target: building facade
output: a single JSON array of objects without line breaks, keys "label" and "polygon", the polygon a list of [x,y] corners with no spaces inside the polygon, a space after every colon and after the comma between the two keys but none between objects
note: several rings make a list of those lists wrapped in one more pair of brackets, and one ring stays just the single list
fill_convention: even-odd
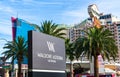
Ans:
[{"label": "building facade", "polygon": [[[120,53],[120,19],[119,19],[111,14],[105,14],[104,16],[102,13],[99,19],[101,24],[105,29],[108,29],[112,32],[113,36],[114,40],[115,38],[116,44],[118,47],[119,51],[119,55],[117,56],[119,56],[116,60],[117,63],[119,63]],[[93,26],[92,19],[90,18],[88,18],[82,22],[78,24],[74,24],[76,25],[72,28],[70,29],[69,30],[70,35],[69,33],[70,36],[69,37],[72,43],[73,42],[78,38],[78,37],[83,36],[86,34],[80,30],[84,30],[88,28],[89,27]]]},{"label": "building facade", "polygon": [[[30,26],[30,23],[22,19],[18,18],[11,17],[13,18],[11,18],[12,24],[12,36],[13,40],[17,38],[19,36],[25,37],[24,38],[26,42],[28,39],[28,31],[32,30],[36,30],[35,29],[31,24]],[[21,66],[22,72],[21,76],[23,77],[27,77],[28,72],[27,74],[28,70],[28,60],[25,56],[24,59],[24,61],[22,63],[22,68]],[[18,69],[17,60],[15,60],[14,63],[14,71],[15,69],[14,73],[15,77],[17,77]],[[29,52],[29,51],[28,50],[28,52]]]},{"label": "building facade", "polygon": [[[33,30],[35,30],[35,27],[31,25],[32,24],[22,19],[18,18],[11,17],[13,18],[11,18],[12,22],[12,34],[13,40],[17,38],[19,36],[25,37],[24,38],[27,42],[28,38],[28,31]],[[28,72],[27,74],[28,70],[28,59],[26,58],[24,58],[24,61],[23,61],[21,69],[22,69],[22,77],[28,77]],[[67,25],[63,24],[58,24],[58,29],[60,27],[64,27],[67,29],[62,32],[66,33],[67,36],[63,36],[66,38],[70,37],[69,36],[69,31],[67,30],[69,30]],[[15,60],[14,65],[15,69],[14,67],[15,73],[15,77],[17,77],[18,69],[17,60]]]}]

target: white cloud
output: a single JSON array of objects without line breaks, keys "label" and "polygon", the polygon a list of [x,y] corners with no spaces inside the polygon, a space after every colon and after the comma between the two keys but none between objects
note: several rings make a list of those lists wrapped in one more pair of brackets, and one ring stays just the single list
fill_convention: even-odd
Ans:
[{"label": "white cloud", "polygon": [[85,10],[73,10],[69,11],[64,12],[63,16],[64,15],[66,16],[77,17],[86,17],[87,13],[87,11]]},{"label": "white cloud", "polygon": [[0,34],[5,35],[11,36],[12,34],[12,24],[10,20],[9,21],[7,20],[1,20],[0,25]]},{"label": "white cloud", "polygon": [[102,12],[105,14],[109,14],[110,13],[114,15],[115,16],[119,16],[120,18],[119,14],[120,16],[119,8],[120,10],[119,2],[120,4],[120,0],[100,0],[102,1],[97,0],[96,3],[101,13]]},{"label": "white cloud", "polygon": [[15,2],[17,0],[10,0],[11,2]]},{"label": "white cloud", "polygon": [[1,53],[5,51],[5,49],[3,49],[3,48],[7,42],[8,41],[9,41],[13,40],[9,37],[4,36],[0,37],[0,57],[1,56],[3,56]]},{"label": "white cloud", "polygon": [[[65,10],[62,15],[63,19],[70,18],[69,21],[71,19],[70,23],[68,24],[74,24],[79,23],[89,17],[87,10],[87,6],[82,6],[78,8],[73,10],[74,9],[70,10]],[[71,21],[72,21],[72,22],[71,23]]]},{"label": "white cloud", "polygon": [[4,40],[3,41],[0,37],[0,56],[4,56],[3,55],[2,53],[6,50],[4,49],[3,48],[5,44],[6,43],[8,42]]},{"label": "white cloud", "polygon": [[7,13],[8,14],[15,14],[15,11],[12,7],[0,4],[0,11],[3,12]]},{"label": "white cloud", "polygon": [[[87,18],[88,18],[88,16],[86,12],[79,10],[71,10],[73,11],[68,11],[64,12],[63,16],[63,20],[64,19],[68,18],[69,23],[67,24],[72,24],[79,23]],[[70,20],[72,21],[69,21]]]},{"label": "white cloud", "polygon": [[74,9],[70,10],[67,10],[63,12],[63,18],[67,17],[71,17],[70,18],[74,20],[72,21],[76,21],[73,23],[78,22],[78,23],[82,21],[80,20],[83,20],[89,17],[88,11],[87,10],[88,6],[92,4],[96,4],[97,5],[100,12],[106,14],[110,14],[110,13],[114,15],[115,16],[119,17],[120,18],[119,14],[120,16],[119,8],[120,10],[119,2],[120,4],[120,0],[115,0],[117,1],[113,0],[98,0],[94,1],[91,1],[88,3],[83,4],[85,5],[80,5],[80,7],[76,7],[76,9],[72,10]]},{"label": "white cloud", "polygon": [[12,35],[12,31],[11,27],[1,26],[0,27],[0,33],[4,35],[8,35],[11,36]]},{"label": "white cloud", "polygon": [[53,1],[55,2],[49,1],[43,1],[37,0],[39,1],[31,0],[23,0],[23,3],[27,5],[33,5],[31,6],[41,5],[39,6],[44,5],[60,5],[64,3],[60,2],[56,1],[57,2]]},{"label": "white cloud", "polygon": [[63,3],[60,2],[39,2],[39,4],[48,5],[58,5]]}]

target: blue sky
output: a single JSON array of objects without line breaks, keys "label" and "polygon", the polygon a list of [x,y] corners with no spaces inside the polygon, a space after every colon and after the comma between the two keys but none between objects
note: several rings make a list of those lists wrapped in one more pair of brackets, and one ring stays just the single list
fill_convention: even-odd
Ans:
[{"label": "blue sky", "polygon": [[[92,4],[96,4],[98,7],[100,12],[107,14],[111,13],[119,18],[120,18],[120,11],[119,13],[120,5],[119,7],[120,0],[0,0],[0,39],[3,38],[9,41],[13,38],[11,37],[12,33],[11,28],[12,25],[11,20],[11,16],[18,17],[27,21],[33,23],[40,25],[41,22],[45,20],[54,20],[52,21],[58,24],[73,24],[80,23],[80,22],[88,17],[89,17],[87,10],[88,5]],[[4,46],[5,40],[0,40],[0,51],[5,51],[1,48]]]}]

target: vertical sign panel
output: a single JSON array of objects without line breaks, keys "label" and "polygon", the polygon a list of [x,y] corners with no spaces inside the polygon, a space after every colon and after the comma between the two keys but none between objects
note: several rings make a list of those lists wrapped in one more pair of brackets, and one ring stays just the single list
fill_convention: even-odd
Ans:
[{"label": "vertical sign panel", "polygon": [[40,77],[65,77],[65,70],[66,66],[65,62],[66,64],[65,59],[65,49],[64,40],[59,38],[55,37],[45,34],[39,32],[31,31],[29,33],[29,38],[28,40],[29,44],[28,48],[29,46],[29,59],[28,61],[29,65],[28,63],[29,71],[29,77],[36,77],[38,75]]}]

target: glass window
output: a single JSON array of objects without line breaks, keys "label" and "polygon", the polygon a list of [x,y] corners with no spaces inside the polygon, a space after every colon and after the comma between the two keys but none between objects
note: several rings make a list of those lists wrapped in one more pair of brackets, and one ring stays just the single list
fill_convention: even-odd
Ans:
[{"label": "glass window", "polygon": [[120,29],[120,26],[118,26],[118,29]]},{"label": "glass window", "polygon": [[120,32],[120,30],[117,31]]}]

